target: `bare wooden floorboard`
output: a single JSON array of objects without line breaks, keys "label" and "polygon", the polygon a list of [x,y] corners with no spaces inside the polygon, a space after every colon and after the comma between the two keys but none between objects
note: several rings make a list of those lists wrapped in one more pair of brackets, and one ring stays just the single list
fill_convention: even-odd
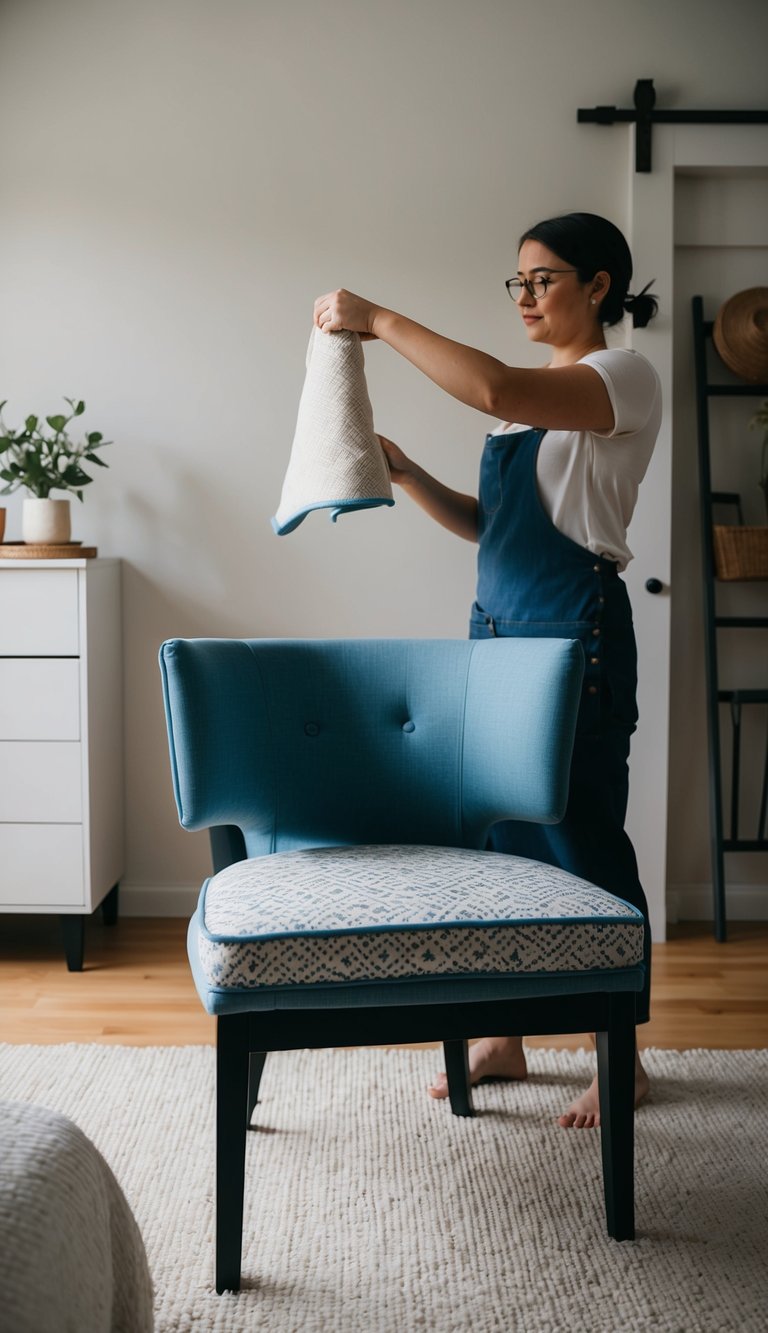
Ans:
[{"label": "bare wooden floorboard", "polygon": [[[186,955],[186,920],[175,918],[122,919],[114,928],[104,927],[97,916],[86,925],[85,970],[80,974],[66,972],[57,918],[0,916],[0,1041],[35,1044],[81,1042],[133,1045],[177,1045],[213,1043],[215,1021],[204,1013],[193,985]],[[715,943],[708,923],[683,923],[672,928],[670,940],[654,947],[654,974],[651,1022],[639,1029],[640,1045],[674,1049],[707,1048],[751,1049],[768,1046],[768,923],[736,923],[731,924],[727,944]],[[530,1038],[529,1045],[570,1048],[587,1045],[586,1036]]]}]

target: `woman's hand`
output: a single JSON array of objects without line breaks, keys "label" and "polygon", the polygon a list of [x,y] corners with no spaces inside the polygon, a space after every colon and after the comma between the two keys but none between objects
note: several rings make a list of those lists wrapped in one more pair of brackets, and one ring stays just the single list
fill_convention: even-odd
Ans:
[{"label": "woman's hand", "polygon": [[432,518],[452,533],[472,542],[478,541],[478,506],[474,496],[460,493],[445,486],[406,456],[397,445],[385,437],[377,435],[388,463],[392,481],[404,487],[408,495]]},{"label": "woman's hand", "polygon": [[323,332],[329,333],[345,330],[359,333],[362,340],[369,340],[376,337],[373,326],[376,313],[382,309],[365,299],[343,289],[339,289],[318,298],[314,305],[314,325]]},{"label": "woman's hand", "polygon": [[413,481],[416,466],[395,443],[380,435],[376,435],[385,454],[389,468],[392,481],[400,485],[406,486]]}]

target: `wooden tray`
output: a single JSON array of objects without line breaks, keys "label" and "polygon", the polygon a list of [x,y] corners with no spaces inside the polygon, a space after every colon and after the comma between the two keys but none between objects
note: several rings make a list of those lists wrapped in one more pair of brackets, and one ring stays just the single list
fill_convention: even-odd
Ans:
[{"label": "wooden tray", "polygon": [[0,559],[70,559],[93,558],[97,556],[97,547],[84,547],[80,541],[59,544],[45,544],[4,542],[0,543]]}]

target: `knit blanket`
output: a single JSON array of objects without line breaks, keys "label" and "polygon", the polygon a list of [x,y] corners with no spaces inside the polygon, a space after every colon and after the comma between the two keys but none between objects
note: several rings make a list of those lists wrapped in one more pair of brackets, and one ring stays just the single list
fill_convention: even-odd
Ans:
[{"label": "knit blanket", "polygon": [[362,344],[357,334],[344,331],[328,335],[313,327],[306,359],[306,375],[300,401],[294,439],[278,509],[271,521],[274,531],[281,536],[293,531],[313,509],[330,508],[333,522],[342,513],[394,503],[388,464],[373,427],[373,416],[365,377]]},{"label": "knit blanket", "polygon": [[154,1326],[152,1288],[144,1245],[131,1209],[109,1166],[90,1140],[65,1116],[40,1106],[10,1101],[0,1105],[0,1327],[16,1333],[150,1333]]}]

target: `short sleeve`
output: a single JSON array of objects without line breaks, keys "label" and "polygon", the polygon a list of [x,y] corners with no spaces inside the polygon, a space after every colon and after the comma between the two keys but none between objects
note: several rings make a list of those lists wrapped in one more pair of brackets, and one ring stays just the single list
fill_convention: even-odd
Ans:
[{"label": "short sleeve", "polygon": [[614,414],[614,427],[610,432],[602,433],[606,439],[635,434],[647,425],[656,407],[660,392],[660,382],[656,371],[649,361],[639,353],[628,349],[607,349],[584,356],[579,364],[588,364],[595,369],[605,384]]}]

